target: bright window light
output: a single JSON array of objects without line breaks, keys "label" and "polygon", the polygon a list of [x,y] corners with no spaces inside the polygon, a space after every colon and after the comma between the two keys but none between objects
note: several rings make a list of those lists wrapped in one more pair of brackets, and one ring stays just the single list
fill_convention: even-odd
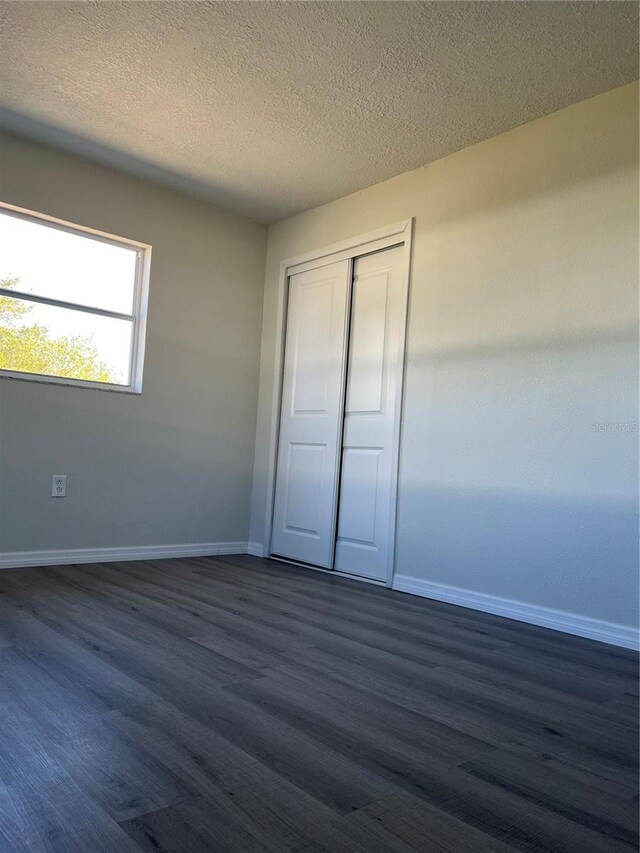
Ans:
[{"label": "bright window light", "polygon": [[0,202],[0,376],[141,393],[150,257],[150,246],[61,221]]}]

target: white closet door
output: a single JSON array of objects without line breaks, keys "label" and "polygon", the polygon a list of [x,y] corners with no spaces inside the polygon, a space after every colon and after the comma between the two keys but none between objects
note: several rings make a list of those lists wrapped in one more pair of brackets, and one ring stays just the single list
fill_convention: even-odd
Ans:
[{"label": "white closet door", "polygon": [[342,428],[348,296],[351,262],[346,260],[290,276],[282,403],[271,550],[273,554],[331,568],[334,550],[340,443]]},{"label": "white closet door", "polygon": [[400,350],[404,345],[404,322],[406,307],[403,283],[403,247],[393,248],[359,258],[355,262],[352,300],[338,525],[335,559],[335,569],[376,580],[386,580],[391,542],[393,500],[396,478],[393,469],[394,432],[399,418],[397,385],[400,380]]}]

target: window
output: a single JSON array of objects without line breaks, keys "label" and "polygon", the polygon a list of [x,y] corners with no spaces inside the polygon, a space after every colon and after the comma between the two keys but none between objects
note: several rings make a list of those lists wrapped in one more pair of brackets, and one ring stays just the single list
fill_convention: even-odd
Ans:
[{"label": "window", "polygon": [[140,393],[142,389],[142,378],[148,283],[151,246],[91,230],[0,202],[0,376]]}]

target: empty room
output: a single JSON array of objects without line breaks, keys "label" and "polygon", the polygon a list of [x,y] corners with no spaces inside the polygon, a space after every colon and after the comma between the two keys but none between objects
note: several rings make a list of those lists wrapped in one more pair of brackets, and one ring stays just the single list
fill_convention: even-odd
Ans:
[{"label": "empty room", "polygon": [[465,2],[264,2],[0,0],[0,853],[633,853],[638,850],[638,550],[639,8],[638,2]]}]

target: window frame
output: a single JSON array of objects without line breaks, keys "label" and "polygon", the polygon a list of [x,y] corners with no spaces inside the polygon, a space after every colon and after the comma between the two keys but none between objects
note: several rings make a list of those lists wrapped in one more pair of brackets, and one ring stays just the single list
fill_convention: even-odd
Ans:
[{"label": "window frame", "polygon": [[23,291],[0,289],[0,294],[34,303],[38,303],[75,311],[124,320],[131,323],[131,346],[129,368],[129,383],[125,385],[67,377],[59,377],[0,368],[0,379],[18,380],[140,395],[142,391],[151,257],[151,245],[73,223],[45,214],[0,201],[0,212],[25,220],[91,239],[136,251],[136,259],[132,313],[128,314],[79,304],[74,302],[41,296]]}]

